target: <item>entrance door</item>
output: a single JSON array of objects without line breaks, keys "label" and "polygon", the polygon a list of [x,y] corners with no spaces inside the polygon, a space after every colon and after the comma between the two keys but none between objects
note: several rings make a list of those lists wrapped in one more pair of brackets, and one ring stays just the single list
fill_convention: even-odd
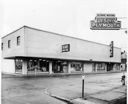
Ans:
[{"label": "entrance door", "polygon": [[39,68],[40,72],[48,72],[49,70],[49,62],[45,61],[40,61],[39,64]]},{"label": "entrance door", "polygon": [[52,65],[52,69],[54,73],[62,73],[63,71],[63,67],[61,62],[54,61]]},{"label": "entrance door", "polygon": [[113,70],[113,65],[114,64],[110,63],[108,64],[107,65],[107,71],[109,71]]}]

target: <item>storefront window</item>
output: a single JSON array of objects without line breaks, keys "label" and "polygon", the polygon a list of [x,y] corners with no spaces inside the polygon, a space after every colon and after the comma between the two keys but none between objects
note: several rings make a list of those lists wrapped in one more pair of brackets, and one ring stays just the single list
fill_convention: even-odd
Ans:
[{"label": "storefront window", "polygon": [[81,63],[72,63],[71,65],[71,69],[72,68],[76,71],[81,71],[82,65]]},{"label": "storefront window", "polygon": [[22,62],[24,62],[20,59],[16,59],[15,62],[15,68],[16,72],[22,72]]},{"label": "storefront window", "polygon": [[43,72],[48,72],[49,70],[49,62],[45,60],[40,60],[39,63],[39,67],[38,71]]},{"label": "storefront window", "polygon": [[62,62],[62,65],[61,63],[63,70],[64,73],[68,73],[68,63],[66,62]]},{"label": "storefront window", "polygon": [[52,69],[54,73],[68,73],[68,63],[65,61],[54,61],[52,64]]},{"label": "storefront window", "polygon": [[113,66],[113,70],[116,70],[114,71],[119,70],[120,70],[120,65],[118,64],[114,64]]},{"label": "storefront window", "polygon": [[39,72],[48,72],[49,70],[49,62],[44,60],[29,60],[28,63],[28,71],[31,72],[36,72],[34,71]]},{"label": "storefront window", "polygon": [[104,71],[105,69],[105,63],[98,63],[97,66],[97,71]]},{"label": "storefront window", "polygon": [[29,60],[28,63],[28,69],[27,67],[28,71],[34,71],[35,70],[34,61],[35,60]]}]

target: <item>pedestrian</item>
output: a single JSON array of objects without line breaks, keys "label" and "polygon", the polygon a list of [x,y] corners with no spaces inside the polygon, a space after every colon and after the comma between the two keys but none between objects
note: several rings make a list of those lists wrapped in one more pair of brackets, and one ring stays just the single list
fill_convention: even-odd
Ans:
[{"label": "pedestrian", "polygon": [[123,87],[125,84],[125,74],[123,73],[121,80]]}]

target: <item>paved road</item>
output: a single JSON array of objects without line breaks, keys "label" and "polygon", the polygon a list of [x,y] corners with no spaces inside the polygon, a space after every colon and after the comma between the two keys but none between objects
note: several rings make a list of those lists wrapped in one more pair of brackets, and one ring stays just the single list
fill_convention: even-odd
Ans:
[{"label": "paved road", "polygon": [[[64,104],[66,103],[51,97],[45,93],[48,91],[48,93],[54,94],[58,96],[66,98],[71,100],[76,98],[81,97],[81,76],[79,75],[75,76],[63,77],[51,77],[43,78],[39,77],[35,78],[29,78],[25,77],[19,78],[2,78],[2,104]],[[85,80],[85,96],[93,95],[94,94],[108,90],[110,90],[114,88],[122,86],[120,80],[122,73],[114,73],[110,74],[104,74],[90,75],[86,75]]]}]

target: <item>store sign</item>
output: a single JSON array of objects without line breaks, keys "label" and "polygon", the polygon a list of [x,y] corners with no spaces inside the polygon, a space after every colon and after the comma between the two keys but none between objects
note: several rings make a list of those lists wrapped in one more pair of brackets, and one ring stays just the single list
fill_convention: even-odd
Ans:
[{"label": "store sign", "polygon": [[91,24],[90,29],[95,30],[119,30],[121,27],[121,21],[119,21],[118,22],[117,17],[115,17],[115,14],[97,14],[97,17],[96,15],[95,20],[91,20],[90,24],[90,26]]},{"label": "store sign", "polygon": [[62,45],[62,52],[69,52],[70,50],[70,44],[66,44]]},{"label": "store sign", "polygon": [[110,57],[113,57],[114,55],[114,43],[115,42],[111,41],[110,46]]}]

